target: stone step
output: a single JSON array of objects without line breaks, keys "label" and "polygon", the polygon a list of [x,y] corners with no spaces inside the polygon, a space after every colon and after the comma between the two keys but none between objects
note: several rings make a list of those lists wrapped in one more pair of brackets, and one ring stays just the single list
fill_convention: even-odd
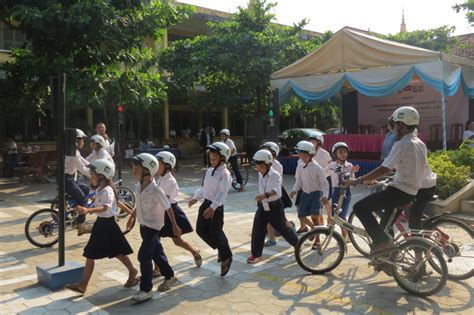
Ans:
[{"label": "stone step", "polygon": [[461,203],[461,207],[460,207],[462,212],[472,214],[474,215],[474,200],[462,200]]}]

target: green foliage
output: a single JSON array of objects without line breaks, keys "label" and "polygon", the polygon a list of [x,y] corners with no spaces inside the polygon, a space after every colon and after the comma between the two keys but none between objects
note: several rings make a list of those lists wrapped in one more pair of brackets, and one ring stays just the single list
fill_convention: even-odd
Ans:
[{"label": "green foliage", "polygon": [[[197,100],[211,106],[222,106],[238,108],[239,112],[266,112],[270,91],[270,84],[269,80],[271,73],[285,66],[307,54],[315,48],[318,43],[301,40],[302,29],[306,24],[305,19],[292,27],[286,27],[272,23],[274,16],[270,13],[275,5],[264,0],[251,1],[249,9],[239,8],[238,12],[232,16],[230,20],[217,23],[209,23],[210,35],[175,42],[171,47],[162,51],[160,55],[159,65],[163,72],[170,74],[170,79],[168,83],[171,88],[191,96],[191,103]],[[197,93],[198,88],[204,88],[207,93]]]},{"label": "green foliage", "polygon": [[446,151],[446,153],[453,164],[457,166],[468,166],[470,169],[472,173],[471,174],[471,178],[474,178],[474,149],[466,145],[462,145],[458,150],[452,150]]},{"label": "green foliage", "polygon": [[447,52],[458,42],[457,38],[452,35],[455,30],[455,26],[449,26],[445,25],[440,27],[431,29],[400,33],[386,36],[381,36],[382,38],[398,42],[431,50],[438,51]]},{"label": "green foliage", "polygon": [[304,103],[300,98],[293,96],[289,101],[281,106],[280,111],[281,117],[288,118],[295,116],[308,117],[316,117],[316,127],[321,130],[324,130],[335,127],[340,126],[341,108],[336,102],[329,100],[316,104]]},{"label": "green foliage", "polygon": [[9,94],[1,96],[4,104],[25,104],[23,111],[33,107],[39,109],[45,104],[50,93],[49,87],[50,77],[62,72],[67,74],[67,98],[69,107],[102,107],[120,103],[126,103],[133,107],[142,109],[158,105],[165,98],[164,85],[159,74],[153,66],[155,62],[154,47],[145,46],[145,39],[149,38],[153,42],[159,40],[165,28],[183,19],[189,10],[165,1],[74,0],[69,1],[55,0],[44,0],[32,1],[3,1],[0,7],[1,17],[6,24],[25,33],[30,44],[13,51],[13,60],[0,66],[6,73],[6,84]]},{"label": "green foliage", "polygon": [[[457,153],[453,151],[438,151],[429,154],[428,161],[432,169],[438,175],[437,182],[436,193],[443,199],[445,199],[456,192],[468,183],[471,170],[471,168],[467,165],[460,162],[465,159],[464,153]],[[451,159],[454,158],[455,162]]]},{"label": "green foliage", "polygon": [[461,11],[466,11],[465,16],[469,23],[471,23],[471,25],[474,25],[474,0],[466,0],[465,2],[460,4],[456,4],[453,8],[458,13]]}]

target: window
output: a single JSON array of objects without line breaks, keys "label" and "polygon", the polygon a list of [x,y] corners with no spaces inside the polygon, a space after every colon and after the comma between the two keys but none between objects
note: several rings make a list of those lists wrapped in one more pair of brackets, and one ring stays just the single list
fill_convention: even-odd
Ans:
[{"label": "window", "polygon": [[12,50],[12,49],[21,47],[26,41],[26,37],[25,34],[17,30],[14,30],[2,23],[0,23],[0,49],[5,50]]}]

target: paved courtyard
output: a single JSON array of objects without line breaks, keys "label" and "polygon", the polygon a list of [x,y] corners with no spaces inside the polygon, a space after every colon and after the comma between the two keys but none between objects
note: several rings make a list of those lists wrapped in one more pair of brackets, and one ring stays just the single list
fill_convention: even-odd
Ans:
[{"label": "paved courtyard", "polygon": [[[224,279],[219,276],[220,265],[216,262],[217,252],[208,248],[194,232],[183,237],[200,248],[204,261],[201,268],[196,268],[191,255],[173,244],[169,238],[162,243],[179,280],[179,284],[166,293],[156,292],[152,300],[139,304],[133,303],[130,299],[138,287],[130,289],[122,288],[127,276],[126,269],[116,260],[101,260],[96,263],[96,268],[87,292],[83,298],[68,290],[51,291],[37,284],[35,266],[44,263],[57,261],[57,246],[42,249],[32,246],[24,237],[24,223],[33,211],[49,206],[38,201],[52,198],[56,192],[53,184],[18,184],[17,180],[0,180],[0,314],[70,314],[75,313],[110,314],[153,314],[157,313],[178,314],[317,314],[321,313],[382,314],[431,313],[474,314],[474,279],[460,282],[449,281],[444,289],[436,295],[426,298],[411,296],[397,286],[394,280],[383,273],[376,273],[351,245],[341,265],[330,273],[320,276],[309,275],[296,264],[292,250],[284,240],[279,240],[276,246],[264,250],[265,261],[250,266],[245,262],[250,253],[250,237],[255,205],[256,177],[252,169],[247,191],[239,193],[231,191],[225,205],[225,230],[234,253],[234,262],[228,275]],[[177,177],[181,188],[181,205],[194,225],[199,207],[187,208],[183,201],[188,199],[200,183],[205,170],[189,162],[182,165]],[[82,251],[89,236],[78,237],[73,231],[66,234],[66,259],[83,263]],[[132,260],[138,269],[138,263],[136,256],[140,243],[138,228],[126,235],[136,253],[132,254]],[[369,191],[359,187],[353,193],[353,199],[357,200]],[[283,183],[289,191],[293,182],[292,176],[286,176]],[[124,171],[125,185],[131,186],[130,173]],[[293,208],[288,214],[289,218],[296,221],[296,213]],[[163,278],[157,278],[154,282],[158,285]]]}]

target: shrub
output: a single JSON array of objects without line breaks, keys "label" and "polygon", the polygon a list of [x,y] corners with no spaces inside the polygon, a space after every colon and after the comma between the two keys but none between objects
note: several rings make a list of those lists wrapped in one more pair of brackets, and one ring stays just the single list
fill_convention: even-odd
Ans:
[{"label": "shrub", "polygon": [[[469,182],[471,169],[468,165],[458,164],[464,157],[464,155],[457,153],[453,154],[452,152],[444,151],[439,151],[429,154],[428,161],[432,169],[438,175],[436,192],[443,200],[455,193]],[[453,163],[452,158],[456,159],[456,163]]]},{"label": "shrub", "polygon": [[474,149],[466,145],[465,145],[460,148],[461,149],[456,150],[452,150],[446,151],[447,154],[452,163],[457,166],[469,166],[471,171],[470,176],[472,179],[474,176]]}]

